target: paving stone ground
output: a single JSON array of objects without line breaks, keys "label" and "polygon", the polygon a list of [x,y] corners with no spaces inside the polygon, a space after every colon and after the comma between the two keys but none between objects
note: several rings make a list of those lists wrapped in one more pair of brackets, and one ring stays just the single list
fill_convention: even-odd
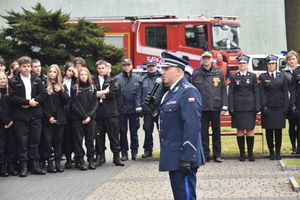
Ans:
[{"label": "paving stone ground", "polygon": [[[67,170],[63,173],[47,174],[44,176],[30,175],[25,178],[14,177],[0,178],[0,200],[166,200],[173,199],[167,172],[158,172],[158,159],[144,159],[140,158],[136,161],[127,161],[125,167],[117,167],[112,164],[112,154],[107,151],[107,163],[95,170],[80,171],[76,169]],[[198,179],[197,186],[197,197],[201,200],[207,199],[212,200],[216,199],[229,200],[293,200],[300,199],[300,193],[293,192],[288,180],[290,176],[300,175],[300,171],[282,171],[279,166],[279,162],[265,159],[257,159],[256,162],[239,162],[235,159],[226,159],[222,164],[211,162],[200,168],[197,175]],[[140,129],[140,157],[142,153],[143,133]],[[155,147],[158,148],[157,140],[157,133],[155,133]]]}]

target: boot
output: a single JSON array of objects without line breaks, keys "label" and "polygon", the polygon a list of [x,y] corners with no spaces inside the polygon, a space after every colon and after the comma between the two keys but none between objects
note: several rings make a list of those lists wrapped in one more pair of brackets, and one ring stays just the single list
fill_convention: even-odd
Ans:
[{"label": "boot", "polygon": [[20,161],[20,170],[19,177],[26,177],[28,172],[27,169],[27,161]]},{"label": "boot", "polygon": [[99,153],[96,154],[95,165],[95,166],[99,167],[97,166],[100,166],[106,162],[105,154],[104,150],[103,152]]},{"label": "boot", "polygon": [[[33,160],[32,163],[32,167],[31,174],[40,175],[44,175],[47,173],[45,171],[41,170],[39,165],[39,161],[35,160]],[[48,164],[49,166],[49,163]]]},{"label": "boot", "polygon": [[269,151],[270,155],[270,157],[269,155],[270,160],[274,160],[275,158],[274,151],[273,136],[273,130],[271,129],[266,129],[266,138]]},{"label": "boot", "polygon": [[10,175],[7,173],[7,169],[6,162],[1,162],[0,165],[0,176],[2,177],[6,177]]},{"label": "boot", "polygon": [[71,169],[72,167],[72,162],[71,155],[67,154],[69,155],[66,154],[66,159],[65,168],[67,169]]},{"label": "boot", "polygon": [[121,161],[127,161],[128,160],[128,156],[127,151],[126,153],[122,153]]},{"label": "boot", "polygon": [[88,161],[89,165],[88,164],[89,169],[93,170],[96,169],[94,161],[94,159],[95,158],[91,157],[87,159],[89,160]]},{"label": "boot", "polygon": [[60,158],[56,158],[55,161],[55,168],[57,172],[63,172],[64,170],[62,166],[61,165],[61,159]]},{"label": "boot", "polygon": [[244,136],[237,136],[237,140],[240,153],[239,161],[244,162],[245,160],[245,143]]},{"label": "boot", "polygon": [[247,136],[246,139],[247,143],[248,155],[248,160],[251,161],[255,161],[255,159],[253,153],[254,140],[254,136]]},{"label": "boot", "polygon": [[84,158],[80,158],[79,161],[78,166],[79,170],[83,171],[88,169],[86,168],[88,167],[86,167]]},{"label": "boot", "polygon": [[54,160],[52,159],[50,160],[49,158],[48,163],[47,172],[50,173],[56,173],[56,170],[54,164]]},{"label": "boot", "polygon": [[14,176],[18,175],[18,173],[15,169],[15,166],[14,162],[8,162],[8,168],[7,166],[8,170],[8,174],[12,176]]},{"label": "boot", "polygon": [[145,158],[152,157],[152,150],[148,151],[145,151],[143,155],[142,153],[142,158]]},{"label": "boot", "polygon": [[124,166],[124,163],[121,163],[120,157],[119,153],[113,153],[113,163],[117,166]]}]

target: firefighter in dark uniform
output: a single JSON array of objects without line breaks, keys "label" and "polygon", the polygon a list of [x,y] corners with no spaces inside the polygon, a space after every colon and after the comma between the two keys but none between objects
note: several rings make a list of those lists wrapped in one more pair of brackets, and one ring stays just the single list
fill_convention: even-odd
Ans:
[{"label": "firefighter in dark uniform", "polygon": [[286,114],[288,110],[289,106],[288,97],[288,88],[286,76],[281,72],[276,72],[277,66],[277,59],[279,58],[273,55],[269,55],[265,59],[267,63],[267,72],[262,74],[259,76],[260,84],[260,90],[262,117],[262,127],[266,129],[266,137],[269,150],[270,154],[270,159],[273,160],[275,159],[274,150],[273,135],[275,135],[275,147],[276,159],[279,160],[281,159],[280,154],[281,145],[282,141],[282,128],[285,128]]},{"label": "firefighter in dark uniform", "polygon": [[31,174],[45,175],[45,171],[41,170],[39,164],[40,155],[39,152],[40,139],[41,135],[42,125],[41,119],[43,115],[41,104],[46,98],[45,87],[40,79],[34,75],[30,74],[31,70],[31,58],[25,56],[18,59],[18,61],[20,68],[20,73],[15,76],[10,82],[10,87],[9,94],[10,92],[11,110],[11,117],[14,122],[14,128],[16,136],[17,150],[17,160],[20,161],[20,170],[19,177],[27,177],[27,164],[28,160],[32,160],[32,167]]},{"label": "firefighter in dark uniform", "polygon": [[[148,93],[150,93],[154,86],[156,82],[157,78],[161,78],[161,75],[157,69],[157,63],[154,61],[150,60],[147,64],[147,73],[145,74],[141,77],[141,100],[142,104],[144,121],[143,128],[145,132],[144,149],[144,153],[142,156],[143,158],[152,157],[153,145],[153,135],[152,137],[155,122],[158,126],[158,116],[157,114],[154,118],[152,115],[151,110],[145,103],[145,98]],[[161,87],[159,87],[158,91],[156,91],[155,95],[157,99],[159,99]]]},{"label": "firefighter in dark uniform", "polygon": [[128,144],[127,136],[128,126],[128,120],[129,122],[129,126],[131,142],[130,146],[131,152],[132,160],[136,160],[139,145],[137,132],[140,126],[139,117],[142,112],[141,102],[140,95],[140,77],[137,75],[132,73],[132,61],[129,59],[123,59],[122,64],[122,72],[116,76],[117,83],[120,90],[120,103],[119,107],[120,115],[120,138],[121,152],[122,156],[121,160],[124,161],[128,160],[128,149],[129,151]]},{"label": "firefighter in dark uniform", "polygon": [[221,157],[221,140],[220,133],[221,135],[220,124],[220,114],[224,115],[227,110],[228,106],[228,99],[224,75],[222,70],[212,65],[212,54],[206,50],[202,55],[203,64],[197,69],[193,72],[192,79],[192,84],[197,88],[201,95],[203,100],[202,109],[202,113],[201,124],[202,122],[201,130],[203,147],[206,161],[210,161],[209,136],[209,125],[211,121],[211,124],[213,133],[212,137],[213,147],[213,157],[215,162],[222,162]]},{"label": "firefighter in dark uniform", "polygon": [[248,157],[249,161],[256,161],[253,154],[254,138],[254,131],[256,119],[256,113],[260,111],[259,87],[257,82],[257,78],[255,74],[247,71],[248,67],[249,57],[245,55],[242,55],[237,58],[239,63],[239,71],[231,76],[230,80],[229,93],[229,111],[232,118],[232,128],[237,128],[237,142],[239,147],[240,153],[239,161],[245,161],[245,141],[244,136],[246,133],[246,138],[248,153]]},{"label": "firefighter in dark uniform", "polygon": [[300,136],[300,100],[300,66],[298,66],[293,72],[292,78],[292,82],[291,99],[291,109],[294,114],[295,114],[297,121],[297,135]]},{"label": "firefighter in dark uniform", "polygon": [[125,166],[120,160],[120,155],[121,147],[120,149],[119,130],[119,123],[118,98],[118,93],[119,91],[116,84],[116,79],[112,78],[107,75],[108,70],[107,66],[107,62],[103,60],[96,61],[96,67],[99,75],[94,78],[95,88],[96,86],[98,100],[97,117],[96,119],[98,130],[96,137],[96,165],[98,166],[102,165],[105,161],[105,134],[107,133],[108,137],[110,141],[110,147],[113,154],[113,163],[117,166]]},{"label": "firefighter in dark uniform", "polygon": [[[289,134],[290,140],[292,147],[291,153],[294,154],[300,153],[300,134],[297,134],[297,124],[297,118],[295,114],[292,110],[291,106],[289,106],[289,109],[287,115],[289,126]],[[291,99],[292,81],[292,76],[294,69],[295,69],[299,66],[298,61],[298,53],[292,50],[287,53],[286,58],[287,65],[286,66],[283,70],[283,72],[285,75],[287,79],[288,83],[289,96],[289,100]]]},{"label": "firefighter in dark uniform", "polygon": [[161,100],[160,109],[160,145],[161,149],[160,154],[160,158],[159,171],[169,171],[169,175],[174,198],[175,200],[190,199],[196,199],[196,175],[198,167],[204,164],[205,162],[201,141],[201,97],[197,89],[184,78],[184,69],[187,62],[184,60],[166,52],[163,52],[162,73],[165,85],[170,86],[170,88],[164,95]]}]

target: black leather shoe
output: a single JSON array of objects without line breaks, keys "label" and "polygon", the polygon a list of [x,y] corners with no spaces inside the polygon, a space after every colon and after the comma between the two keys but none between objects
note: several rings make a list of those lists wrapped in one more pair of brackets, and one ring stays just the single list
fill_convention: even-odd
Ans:
[{"label": "black leather shoe", "polygon": [[8,170],[7,170],[9,175],[14,176],[18,175],[18,173],[15,169],[15,164],[12,162],[8,162],[8,168],[7,166]]},{"label": "black leather shoe", "polygon": [[152,157],[152,151],[146,151],[143,155],[142,153],[142,158],[145,158]]},{"label": "black leather shoe", "polygon": [[27,171],[27,161],[20,161],[20,170],[19,177],[26,177],[28,172]]},{"label": "black leather shoe", "polygon": [[127,161],[128,159],[128,155],[126,154],[122,154],[121,161]]},{"label": "black leather shoe", "polygon": [[273,152],[273,154],[271,153],[269,157],[271,161],[272,160],[275,160],[275,156]]},{"label": "black leather shoe", "polygon": [[68,160],[67,158],[65,165],[66,170],[67,169],[71,169],[72,167],[72,160]]},{"label": "black leather shoe", "polygon": [[124,163],[121,162],[120,159],[119,153],[114,153],[113,156],[113,163],[117,166],[124,166]]},{"label": "black leather shoe", "polygon": [[33,161],[32,162],[32,167],[31,174],[40,175],[44,175],[47,173],[41,169],[39,165],[39,161],[35,160]]},{"label": "black leather shoe", "polygon": [[137,154],[133,153],[132,156],[132,160],[136,160]]},{"label": "black leather shoe", "polygon": [[224,161],[219,157],[218,157],[214,159],[214,162],[221,163]]},{"label": "black leather shoe", "polygon": [[94,161],[94,160],[93,156],[92,158],[89,158],[88,161],[89,162],[88,166],[90,170],[92,170],[96,169]]},{"label": "black leather shoe", "polygon": [[55,160],[55,168],[57,172],[63,172],[64,170],[62,166],[61,165],[61,159],[59,158]]},{"label": "black leather shoe", "polygon": [[85,161],[82,157],[79,161],[79,170],[83,171],[86,170],[87,170],[87,166],[85,165]]}]

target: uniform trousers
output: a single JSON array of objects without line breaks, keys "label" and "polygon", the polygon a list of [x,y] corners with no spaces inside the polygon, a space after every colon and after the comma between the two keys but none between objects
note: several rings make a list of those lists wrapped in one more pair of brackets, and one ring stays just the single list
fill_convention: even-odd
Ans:
[{"label": "uniform trousers", "polygon": [[2,162],[6,162],[6,150],[5,152],[6,148],[6,133],[4,129],[4,124],[2,123],[0,123],[0,163]]},{"label": "uniform trousers", "polygon": [[29,121],[20,121],[18,120],[14,121],[14,129],[16,137],[17,155],[17,160],[20,161],[33,160],[37,160],[40,158],[39,149],[42,126],[42,122],[41,119],[32,119]]},{"label": "uniform trousers", "polygon": [[189,175],[184,175],[180,170],[176,171],[169,171],[169,176],[171,184],[174,200],[196,200],[196,176],[197,170],[195,167],[193,170],[192,168],[192,173]]},{"label": "uniform trousers", "polygon": [[299,151],[300,149],[300,135],[298,133],[298,129],[299,129],[297,125],[297,119],[295,118],[288,118],[289,126],[289,134],[290,140],[293,150],[296,150],[297,147]]},{"label": "uniform trousers", "polygon": [[213,154],[213,158],[217,158],[221,156],[221,140],[220,121],[220,111],[202,111],[201,124],[201,129],[202,143],[204,151],[205,159],[209,159],[210,152],[209,145],[209,124],[211,123],[212,130],[212,134]]},{"label": "uniform trousers", "polygon": [[127,154],[128,149],[129,151],[128,144],[127,136],[128,126],[128,120],[129,122],[130,138],[131,142],[130,145],[131,153],[133,154],[137,154],[138,152],[139,143],[138,142],[138,137],[137,132],[140,126],[139,119],[139,117],[137,113],[121,113],[120,118],[120,143],[122,155],[125,154]]},{"label": "uniform trousers", "polygon": [[86,154],[88,158],[92,158],[95,154],[95,148],[94,144],[95,134],[96,123],[95,120],[90,119],[92,120],[87,124],[82,124],[82,122],[80,121],[73,121],[72,123],[74,138],[73,136],[74,144],[74,152],[77,159],[80,159],[84,157],[85,153],[85,152],[82,145],[83,140],[83,136],[85,140],[85,144],[87,151],[87,153]]},{"label": "uniform trousers", "polygon": [[154,123],[156,123],[158,129],[158,117],[153,118],[151,113],[145,113],[144,116],[144,120],[143,129],[145,132],[145,136],[144,143],[143,147],[145,152],[152,152],[153,148],[153,135]]},{"label": "uniform trousers", "polygon": [[96,152],[100,154],[100,153],[105,151],[106,150],[105,143],[105,138],[106,132],[110,141],[110,148],[113,153],[119,153],[121,150],[120,146],[119,131],[119,117],[103,117],[97,119],[97,128],[98,132],[96,136]]},{"label": "uniform trousers", "polygon": [[46,159],[50,159],[54,157],[57,159],[60,159],[62,155],[62,145],[64,129],[64,125],[60,124],[61,125],[53,124],[46,124],[44,125],[44,129],[43,140],[44,140],[43,144],[45,145],[43,148],[43,157]]}]

